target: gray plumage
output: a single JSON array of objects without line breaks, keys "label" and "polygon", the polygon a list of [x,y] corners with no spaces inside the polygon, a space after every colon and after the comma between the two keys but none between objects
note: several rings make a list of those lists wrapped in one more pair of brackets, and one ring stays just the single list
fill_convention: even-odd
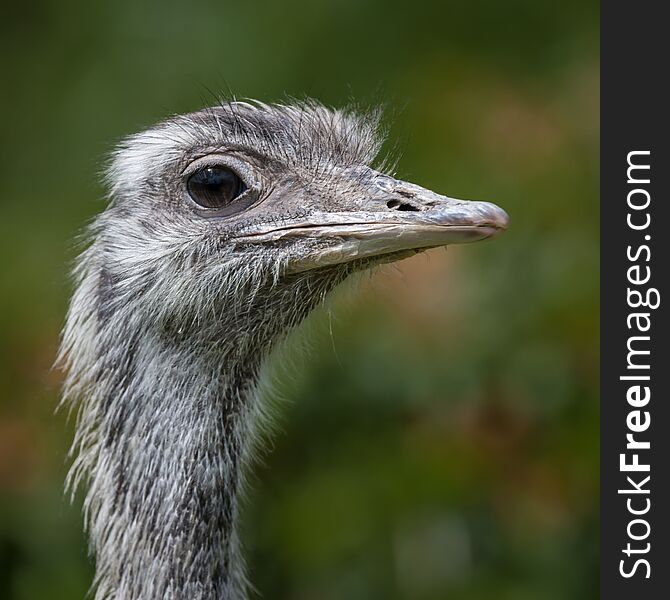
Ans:
[{"label": "gray plumage", "polygon": [[[492,204],[448,199],[371,168],[381,144],[377,117],[332,110],[312,102],[289,106],[233,102],[168,120],[121,143],[108,169],[109,204],[88,229],[88,243],[75,268],[76,285],[63,334],[60,360],[67,372],[62,402],[78,412],[68,484],[72,490],[85,486],[85,522],[96,563],[95,598],[123,600],[177,599],[182,600],[241,599],[247,596],[248,585],[236,530],[238,502],[260,429],[267,420],[265,404],[258,391],[261,373],[278,342],[351,273],[434,246],[486,238],[506,227],[506,214]],[[238,177],[240,195],[213,208],[194,201],[192,177],[206,171],[206,177]]]}]

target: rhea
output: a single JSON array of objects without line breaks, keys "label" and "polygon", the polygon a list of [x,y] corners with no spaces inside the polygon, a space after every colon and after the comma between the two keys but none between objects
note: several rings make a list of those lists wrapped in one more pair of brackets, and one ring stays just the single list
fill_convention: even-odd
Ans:
[{"label": "rhea", "polygon": [[312,101],[293,105],[231,102],[165,121],[120,143],[108,169],[109,203],[88,228],[88,242],[75,267],[76,285],[63,332],[61,360],[67,372],[62,401],[77,412],[72,466],[68,478],[71,489],[85,486],[84,519],[96,565],[94,585],[96,600],[237,600],[246,598],[249,587],[236,528],[240,495],[267,413],[258,382],[278,343],[314,309],[333,288],[353,273],[430,248],[488,238],[506,228],[508,215],[494,204],[447,198],[373,168],[382,141],[377,117],[326,108]]}]

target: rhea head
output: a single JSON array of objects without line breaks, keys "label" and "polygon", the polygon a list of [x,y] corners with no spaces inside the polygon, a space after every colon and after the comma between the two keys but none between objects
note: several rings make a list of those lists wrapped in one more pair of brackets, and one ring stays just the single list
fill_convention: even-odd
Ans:
[{"label": "rhea head", "polygon": [[[505,229],[507,214],[494,204],[453,199],[397,179],[372,167],[381,143],[376,115],[364,116],[328,109],[314,103],[287,106],[235,102],[168,120],[125,141],[117,151],[109,175],[113,202],[95,226],[103,255],[98,259],[101,273],[100,310],[104,315],[129,303],[143,305],[143,317],[172,332],[202,334],[234,316],[239,326],[258,309],[253,298],[267,308],[300,317],[315,298],[308,290],[321,293],[353,271],[405,257],[428,248],[486,239]],[[288,291],[302,294],[299,298],[285,296]]]}]

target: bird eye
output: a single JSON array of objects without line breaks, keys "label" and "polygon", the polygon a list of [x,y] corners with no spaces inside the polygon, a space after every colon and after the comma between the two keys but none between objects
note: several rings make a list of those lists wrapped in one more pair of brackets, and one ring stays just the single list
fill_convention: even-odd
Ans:
[{"label": "bird eye", "polygon": [[190,176],[187,182],[187,190],[192,200],[202,207],[207,208],[221,208],[227,206],[245,191],[247,187],[240,177],[229,168],[220,166],[210,166],[199,170]]}]

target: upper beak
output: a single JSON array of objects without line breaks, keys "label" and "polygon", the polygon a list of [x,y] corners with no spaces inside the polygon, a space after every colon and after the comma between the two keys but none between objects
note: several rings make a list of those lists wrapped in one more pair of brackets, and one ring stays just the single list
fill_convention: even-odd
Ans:
[{"label": "upper beak", "polygon": [[380,262],[402,258],[422,250],[457,243],[468,243],[490,238],[507,229],[509,218],[504,210],[489,202],[460,200],[440,195],[419,186],[377,174],[375,185],[367,188],[368,194],[358,201],[354,211],[340,212],[314,212],[307,218],[249,232],[241,240],[263,242],[308,238],[325,242],[307,250],[304,256],[295,257],[287,266],[287,271],[294,273],[360,259],[378,257]]}]

